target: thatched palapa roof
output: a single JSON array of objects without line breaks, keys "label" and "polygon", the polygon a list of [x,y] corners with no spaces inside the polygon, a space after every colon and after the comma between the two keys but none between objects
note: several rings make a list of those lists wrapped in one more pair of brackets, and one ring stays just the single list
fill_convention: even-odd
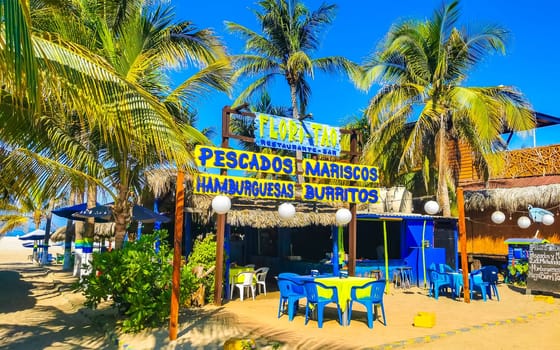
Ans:
[{"label": "thatched palapa roof", "polygon": [[[105,239],[114,237],[114,223],[95,223],[94,241],[101,241],[104,237]],[[65,240],[66,226],[62,226],[54,231],[50,236],[50,240],[57,242]],[[70,233],[74,238],[76,226],[73,223],[70,229]]]},{"label": "thatched palapa roof", "polygon": [[[330,226],[336,225],[335,214],[337,210],[348,206],[343,203],[294,201],[290,201],[296,209],[296,215],[291,219],[287,220],[281,219],[278,213],[278,206],[284,202],[279,200],[244,198],[231,198],[232,207],[227,216],[228,225],[239,227],[246,226],[257,228],[285,227]],[[412,198],[410,193],[400,186],[399,188],[379,189],[379,203],[367,205],[359,205],[357,209],[358,213],[389,213],[393,214],[402,213],[412,213]],[[192,207],[185,210],[194,213],[193,218],[205,224],[212,220],[213,214],[211,203],[213,196],[205,195],[192,195]]]},{"label": "thatched palapa roof", "polygon": [[[231,198],[232,207],[227,216],[228,223],[232,226],[248,226],[256,228],[283,227],[302,227],[314,225],[323,226],[335,225],[335,212],[343,205],[297,201],[290,202],[296,209],[296,215],[291,220],[282,220],[278,214],[278,207],[283,201],[264,199],[238,198]],[[195,218],[200,219],[203,223],[207,223],[212,219],[213,213],[211,206],[213,196],[201,195],[193,195],[193,208],[186,209],[195,214]]]},{"label": "thatched palapa roof", "polygon": [[536,207],[549,208],[560,205],[560,184],[549,184],[549,185],[512,188],[504,188],[490,189],[475,191],[465,191],[465,208],[468,210],[481,210],[490,208],[512,212],[521,208],[525,209],[530,205]]}]

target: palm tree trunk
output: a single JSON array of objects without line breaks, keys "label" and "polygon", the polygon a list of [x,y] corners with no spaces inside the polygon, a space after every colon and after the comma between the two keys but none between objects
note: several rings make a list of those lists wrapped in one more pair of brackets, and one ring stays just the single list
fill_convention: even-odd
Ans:
[{"label": "palm tree trunk", "polygon": [[[94,218],[87,218],[85,224],[85,229],[83,237],[83,243],[81,263],[81,271],[80,276],[87,275],[91,273],[91,263],[93,256],[93,243],[94,233],[95,227]],[[92,183],[88,183],[87,198],[87,207],[92,208],[96,206],[97,202],[97,188],[96,184]]]},{"label": "palm tree trunk", "polygon": [[131,206],[128,200],[128,187],[121,184],[119,187],[118,197],[113,209],[113,213],[115,221],[115,249],[121,249],[123,245],[127,224],[130,220],[130,210]]},{"label": "palm tree trunk", "polygon": [[447,150],[446,119],[444,115],[440,115],[440,128],[438,134],[438,189],[437,198],[440,205],[442,209],[442,214],[447,217],[451,216],[450,203],[447,180]]},{"label": "palm tree trunk", "polygon": [[[68,219],[66,227],[64,248],[64,254],[63,271],[68,271],[72,270],[73,266],[71,264],[72,245],[72,241],[71,228],[74,220]],[[71,205],[76,205],[81,202],[80,197],[80,193],[78,189],[73,189],[71,196]],[[74,231],[75,239],[78,240],[78,224],[74,224]],[[81,232],[80,230],[79,238],[81,239]]]},{"label": "palm tree trunk", "polygon": [[[303,170],[302,165],[303,153],[300,151],[296,151],[296,163],[297,179],[297,183],[301,185],[303,184]],[[296,89],[295,85],[291,84],[290,85],[291,100],[293,112],[293,119],[299,120],[299,117],[297,101]]]},{"label": "palm tree trunk", "polygon": [[41,265],[46,265],[49,263],[48,254],[48,248],[50,239],[50,235],[52,219],[52,211],[54,207],[54,199],[51,199],[48,206],[47,213],[46,221],[45,234],[43,245],[43,249],[41,261]]}]

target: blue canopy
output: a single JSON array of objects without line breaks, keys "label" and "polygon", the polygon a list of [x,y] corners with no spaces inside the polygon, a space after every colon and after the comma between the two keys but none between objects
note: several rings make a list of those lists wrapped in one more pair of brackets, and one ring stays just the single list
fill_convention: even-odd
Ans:
[{"label": "blue canopy", "polygon": [[[93,208],[83,210],[72,214],[72,219],[80,219],[90,218],[92,217],[97,219],[95,220],[105,220],[99,222],[108,222],[113,221],[112,208],[107,205],[99,205]],[[144,223],[163,222],[168,222],[172,220],[165,216],[156,213],[142,206],[138,205],[134,205],[132,213],[132,220],[139,221]]]},{"label": "blue canopy", "polygon": [[21,240],[44,240],[45,238],[45,231],[40,229],[37,229],[28,233],[18,237]]},{"label": "blue canopy", "polygon": [[[83,203],[72,206],[59,208],[54,210],[52,210],[52,214],[68,219],[79,221],[84,221],[87,219],[84,217],[74,216],[74,214],[87,210],[87,203]],[[106,223],[112,221],[112,220],[106,218],[100,217],[95,217],[95,223]],[[98,202],[96,206],[99,206]]]}]

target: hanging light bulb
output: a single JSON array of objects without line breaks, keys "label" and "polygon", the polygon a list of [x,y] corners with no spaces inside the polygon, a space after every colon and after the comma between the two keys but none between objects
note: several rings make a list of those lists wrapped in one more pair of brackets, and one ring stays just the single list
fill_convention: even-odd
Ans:
[{"label": "hanging light bulb", "polygon": [[554,216],[550,214],[544,214],[542,218],[542,223],[545,225],[549,226],[553,224],[555,220]]},{"label": "hanging light bulb", "polygon": [[[492,222],[493,222],[496,224],[500,224],[504,222],[505,220],[505,214],[502,212],[498,210],[492,213],[491,218]],[[511,220],[511,217],[510,218]]]},{"label": "hanging light bulb", "polygon": [[288,220],[294,217],[296,212],[295,207],[290,203],[282,203],[278,208],[278,213],[281,219]]},{"label": "hanging light bulb", "polygon": [[425,203],[424,208],[425,212],[431,215],[433,215],[439,212],[439,204],[435,201],[432,200]]},{"label": "hanging light bulb", "polygon": [[524,229],[528,228],[531,224],[531,220],[526,216],[522,216],[518,218],[517,223],[520,228]]}]

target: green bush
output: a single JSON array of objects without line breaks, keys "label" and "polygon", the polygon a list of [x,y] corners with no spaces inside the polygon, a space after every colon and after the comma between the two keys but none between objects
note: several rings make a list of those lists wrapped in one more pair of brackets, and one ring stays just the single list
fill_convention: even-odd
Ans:
[{"label": "green bush", "polygon": [[[155,249],[156,241],[165,242],[167,230],[159,230],[151,234],[143,234],[140,240],[127,243],[122,249],[109,252],[94,253],[92,264],[92,273],[81,280],[77,287],[84,295],[86,299],[85,306],[96,308],[100,302],[110,300],[124,318],[121,329],[126,332],[137,332],[144,328],[161,326],[169,317],[170,309],[173,251],[165,244],[160,245],[159,252]],[[183,268],[181,272],[180,305],[184,305],[198,287],[200,283],[191,270]]]},{"label": "green bush", "polygon": [[526,262],[516,262],[516,263],[508,266],[508,275],[506,279],[507,282],[510,283],[521,286],[525,286],[527,278],[529,268],[529,264]]},{"label": "green bush", "polygon": [[[197,238],[193,246],[192,253],[188,256],[187,269],[191,271],[199,266],[203,267],[204,271],[209,271],[215,267],[216,259],[216,242],[214,234],[206,234],[205,238]],[[215,274],[213,271],[199,281],[205,286],[205,303],[211,303],[214,301],[214,284]]]}]

